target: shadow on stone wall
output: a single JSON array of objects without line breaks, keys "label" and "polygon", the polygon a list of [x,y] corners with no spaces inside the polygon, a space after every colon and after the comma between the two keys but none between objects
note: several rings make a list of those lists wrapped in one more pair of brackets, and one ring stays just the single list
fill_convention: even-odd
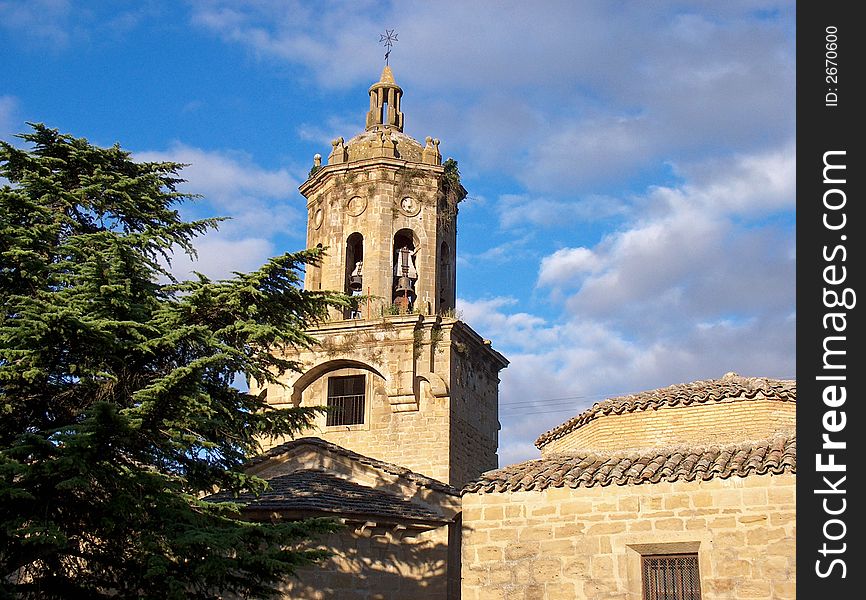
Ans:
[{"label": "shadow on stone wall", "polygon": [[309,455],[298,461],[289,460],[261,473],[268,480],[299,471],[313,470],[354,482],[355,486],[304,486],[279,490],[279,495],[268,498],[268,507],[257,509],[254,503],[246,508],[247,517],[255,520],[284,519],[290,520],[314,516],[329,516],[340,520],[346,525],[341,531],[310,541],[307,547],[324,549],[332,553],[331,557],[315,565],[298,569],[295,577],[287,579],[284,598],[298,599],[434,600],[459,597],[459,553],[460,537],[459,498],[445,484],[419,480],[399,467],[365,464],[325,449],[317,460]]},{"label": "shadow on stone wall", "polygon": [[448,562],[447,525],[413,536],[401,536],[391,528],[378,527],[365,529],[362,523],[348,523],[345,531],[322,538],[318,547],[330,550],[335,555],[316,566],[299,569],[296,576],[287,584],[287,597],[310,599],[368,599],[397,600],[446,599]]}]

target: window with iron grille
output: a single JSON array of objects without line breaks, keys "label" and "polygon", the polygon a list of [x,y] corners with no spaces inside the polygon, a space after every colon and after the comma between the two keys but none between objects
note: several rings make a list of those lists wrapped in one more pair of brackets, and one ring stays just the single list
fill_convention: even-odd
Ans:
[{"label": "window with iron grille", "polygon": [[328,411],[326,419],[326,426],[334,426],[360,424],[364,424],[365,402],[365,375],[332,377],[328,381],[328,392],[327,403]]},{"label": "window with iron grille", "polygon": [[642,561],[643,600],[701,600],[697,554],[670,554],[668,555],[643,555]]}]

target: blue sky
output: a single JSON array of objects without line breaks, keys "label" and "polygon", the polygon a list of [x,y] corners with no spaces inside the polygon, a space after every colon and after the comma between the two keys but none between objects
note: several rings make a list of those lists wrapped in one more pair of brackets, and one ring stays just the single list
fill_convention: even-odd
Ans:
[{"label": "blue sky", "polygon": [[[421,141],[428,135],[440,138],[442,155],[457,159],[469,197],[461,206],[458,227],[458,296],[463,318],[511,360],[501,382],[500,464],[538,456],[532,444],[536,436],[606,397],[735,372],[745,375],[793,378],[795,350],[794,127],[795,59],[793,2],[750,0],[722,2],[456,2],[128,1],[0,0],[0,138],[8,140],[34,120],[107,146],[116,142],[142,159],[186,162],[187,189],[205,197],[185,212],[191,217],[222,215],[233,219],[198,243],[200,259],[194,268],[215,276],[256,268],[271,255],[304,247],[304,202],[298,190],[317,152],[327,156],[333,137],[349,138],[363,129],[369,85],[378,79],[384,60],[378,36],[387,28],[399,32],[390,63],[404,94],[405,132]],[[180,259],[173,266],[181,275],[193,267]]]}]

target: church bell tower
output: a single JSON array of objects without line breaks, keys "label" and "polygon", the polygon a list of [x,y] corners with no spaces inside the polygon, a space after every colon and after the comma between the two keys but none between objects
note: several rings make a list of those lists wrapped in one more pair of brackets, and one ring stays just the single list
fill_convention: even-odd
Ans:
[{"label": "church bell tower", "polygon": [[308,266],[304,284],[307,290],[338,290],[353,296],[353,304],[343,312],[334,311],[329,322],[308,332],[321,344],[290,357],[303,365],[303,373],[287,373],[286,388],[268,389],[268,401],[277,406],[328,406],[314,430],[306,432],[346,448],[458,486],[498,466],[498,374],[509,362],[456,316],[456,223],[459,203],[466,195],[454,161],[442,161],[438,140],[428,136],[423,145],[403,132],[402,91],[388,65],[369,90],[369,104],[364,131],[347,140],[335,138],[325,165],[317,154],[308,180],[299,187],[308,204],[307,246],[326,250],[320,265]]},{"label": "church bell tower", "polygon": [[390,67],[386,66],[379,81],[369,88],[370,108],[367,113],[365,131],[346,142],[342,137],[334,140],[326,165],[314,165],[314,173],[300,189],[308,201],[307,247],[326,247],[328,256],[319,268],[310,268],[305,281],[306,288],[338,290],[363,298],[345,314],[345,318],[365,318],[387,314],[421,313],[435,315],[453,312],[455,300],[455,257],[457,205],[467,193],[459,183],[456,170],[450,171],[442,163],[438,140],[427,137],[425,146],[403,133],[404,116],[400,109],[402,89],[396,84]]}]

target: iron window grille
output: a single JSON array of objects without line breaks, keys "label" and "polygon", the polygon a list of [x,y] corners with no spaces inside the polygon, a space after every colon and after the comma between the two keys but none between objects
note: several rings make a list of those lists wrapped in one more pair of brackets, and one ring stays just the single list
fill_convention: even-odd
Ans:
[{"label": "iron window grille", "polygon": [[670,554],[668,555],[647,555],[642,557],[643,600],[701,600],[698,560],[697,554]]},{"label": "iron window grille", "polygon": [[328,388],[326,426],[334,426],[364,424],[365,408],[365,375],[332,377],[328,381]]}]

